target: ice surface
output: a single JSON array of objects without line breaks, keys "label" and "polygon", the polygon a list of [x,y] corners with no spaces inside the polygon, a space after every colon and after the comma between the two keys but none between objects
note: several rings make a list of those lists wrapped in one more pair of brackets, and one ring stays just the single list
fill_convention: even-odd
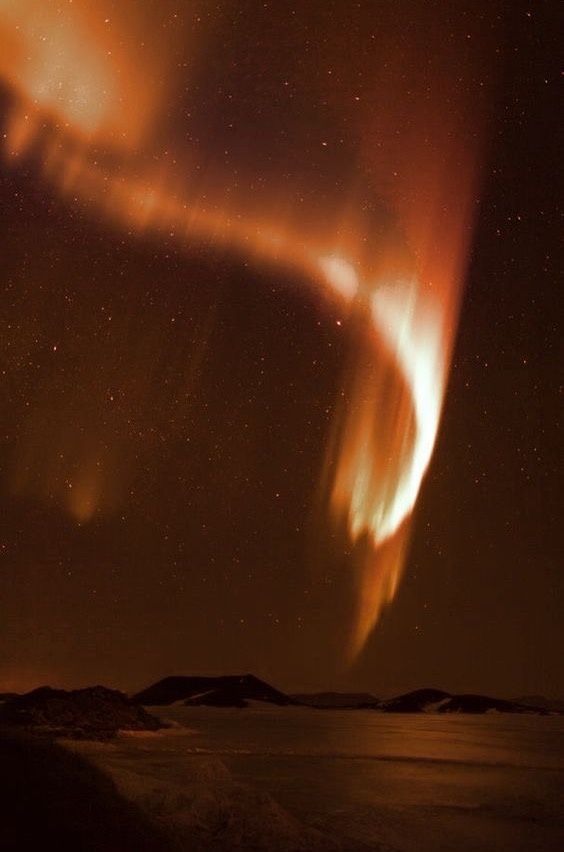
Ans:
[{"label": "ice surface", "polygon": [[120,790],[173,831],[181,849],[254,850],[350,850],[397,850],[403,852],[549,852],[564,849],[564,716],[494,716],[388,715],[365,711],[332,711],[293,707],[278,708],[256,705],[245,710],[175,706],[153,710],[157,715],[173,721],[176,726],[156,735],[124,737],[112,743],[78,743],[71,745],[111,774]]}]

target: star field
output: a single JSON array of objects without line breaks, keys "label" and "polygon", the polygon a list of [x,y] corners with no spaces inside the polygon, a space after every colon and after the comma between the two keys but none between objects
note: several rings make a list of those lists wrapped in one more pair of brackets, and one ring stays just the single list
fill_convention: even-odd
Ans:
[{"label": "star field", "polygon": [[[0,381],[0,565],[2,571],[0,689],[101,682],[133,690],[169,673],[227,673],[249,670],[288,690],[344,687],[384,694],[425,685],[506,695],[562,692],[562,579],[559,540],[562,393],[558,229],[555,36],[556,4],[454,4],[431,15],[419,4],[312,2],[291,7],[251,2],[190,6],[167,1],[159,12],[146,5],[155,35],[137,20],[130,39],[141,57],[168,44],[172,93],[161,105],[151,150],[137,157],[156,171],[169,168],[177,183],[211,208],[223,199],[250,217],[296,209],[300,228],[315,238],[339,224],[344,196],[355,213],[341,229],[346,240],[357,225],[394,238],[399,225],[385,202],[388,187],[401,198],[412,164],[403,162],[370,99],[384,103],[410,44],[435,44],[440,25],[449,36],[443,52],[454,69],[443,91],[483,110],[485,144],[466,287],[437,447],[415,515],[413,536],[402,587],[352,669],[344,671],[339,655],[352,605],[349,569],[352,547],[324,521],[319,482],[335,410],[350,399],[343,372],[355,347],[354,328],[338,305],[321,302],[302,273],[202,239],[182,242],[174,229],[143,233],[103,214],[78,193],[60,194],[40,175],[46,156],[41,144],[1,166]],[[407,66],[400,90],[414,116],[426,97],[417,86],[419,68]],[[115,156],[118,179],[128,179],[129,160]],[[0,105],[7,116],[13,93],[3,84]],[[393,130],[400,140],[410,135],[416,118]],[[486,58],[477,68],[469,60],[476,45]],[[441,162],[432,140],[420,144]],[[44,138],[61,130],[45,120]],[[112,158],[96,149],[96,166]],[[109,11],[103,22],[110,33],[115,22]],[[452,101],[456,119],[467,109]],[[363,237],[358,254],[372,250]]]}]

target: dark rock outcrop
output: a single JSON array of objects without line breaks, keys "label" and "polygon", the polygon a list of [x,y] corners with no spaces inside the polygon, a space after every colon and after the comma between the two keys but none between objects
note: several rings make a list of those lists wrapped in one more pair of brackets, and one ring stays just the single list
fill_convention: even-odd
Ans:
[{"label": "dark rock outcrop", "polygon": [[162,722],[139,706],[131,702],[124,693],[101,686],[97,686],[71,691],[42,687],[7,701],[0,709],[0,724],[14,725],[40,733],[78,738],[106,739],[115,735],[120,729],[135,730],[156,730],[163,727]]}]

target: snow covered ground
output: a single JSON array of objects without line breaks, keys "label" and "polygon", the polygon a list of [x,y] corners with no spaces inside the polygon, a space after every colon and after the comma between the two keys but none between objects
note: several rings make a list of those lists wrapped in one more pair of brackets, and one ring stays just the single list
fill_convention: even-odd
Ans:
[{"label": "snow covered ground", "polygon": [[256,850],[350,850],[397,850],[403,852],[549,852],[564,849],[564,716],[463,715],[401,715],[359,711],[319,710],[295,707],[278,708],[258,705],[245,709],[209,708],[176,706],[150,709],[176,726],[161,733],[126,735],[112,742],[68,744],[112,775],[119,790],[171,829],[179,849]]}]

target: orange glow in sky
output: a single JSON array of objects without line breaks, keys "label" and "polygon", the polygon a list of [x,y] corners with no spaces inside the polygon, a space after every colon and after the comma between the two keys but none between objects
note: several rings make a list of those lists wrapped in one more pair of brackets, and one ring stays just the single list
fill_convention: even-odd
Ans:
[{"label": "orange glow in sky", "polygon": [[[155,157],[159,110],[168,87],[170,49],[166,32],[153,40],[149,51],[150,20],[131,23],[131,5],[80,0],[47,3],[42,0],[0,0],[0,74],[11,95],[12,111],[6,122],[4,149],[7,158],[24,157],[30,149],[39,149],[43,178],[72,204],[78,199],[123,229],[162,233],[186,246],[200,239],[304,273],[321,297],[339,303],[357,334],[356,357],[346,372],[346,398],[337,412],[328,448],[324,479],[328,509],[352,545],[358,604],[347,651],[353,656],[361,650],[385,604],[394,597],[405,561],[410,521],[436,442],[448,374],[473,219],[479,139],[469,146],[460,111],[454,120],[439,95],[414,103],[402,99],[396,79],[401,79],[400,61],[387,63],[382,88],[389,93],[375,119],[359,125],[359,170],[369,169],[401,227],[402,241],[363,230],[354,210],[354,193],[344,199],[339,228],[300,218],[292,207],[279,215],[274,212],[285,188],[282,180],[270,207],[261,214],[203,187],[193,198],[181,182],[168,157]],[[44,468],[52,489],[79,523],[87,522],[104,504],[106,467],[85,450],[80,475],[71,483],[57,467]],[[33,476],[20,477],[18,491],[33,489]],[[409,117],[410,131],[400,135],[395,131]],[[25,464],[34,465],[34,453],[29,449]]]}]

